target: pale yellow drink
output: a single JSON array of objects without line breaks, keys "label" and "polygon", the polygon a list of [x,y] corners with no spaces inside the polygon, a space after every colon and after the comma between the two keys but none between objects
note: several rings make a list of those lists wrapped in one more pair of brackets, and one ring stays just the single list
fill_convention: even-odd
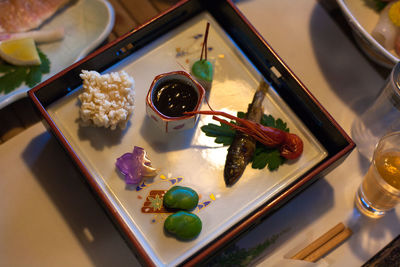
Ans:
[{"label": "pale yellow drink", "polygon": [[385,213],[387,211],[395,207],[396,204],[400,203],[400,146],[395,148],[388,149],[383,145],[380,144],[375,151],[373,161],[356,195],[356,204],[359,210],[364,214],[371,217],[376,218],[382,217]]}]

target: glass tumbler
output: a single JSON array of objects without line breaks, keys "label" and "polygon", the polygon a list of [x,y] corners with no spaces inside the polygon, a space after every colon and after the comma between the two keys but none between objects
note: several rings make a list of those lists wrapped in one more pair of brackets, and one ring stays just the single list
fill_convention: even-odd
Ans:
[{"label": "glass tumbler", "polygon": [[390,133],[381,138],[374,151],[372,160],[369,169],[357,191],[355,198],[355,204],[359,211],[365,215],[374,218],[379,218],[385,215],[385,213],[395,207],[400,201],[400,131]]},{"label": "glass tumbler", "polygon": [[355,142],[360,153],[369,160],[371,160],[374,148],[381,137],[390,132],[400,130],[400,63],[397,63],[392,70],[383,87],[373,103],[361,116],[354,121],[351,129],[352,137]]}]

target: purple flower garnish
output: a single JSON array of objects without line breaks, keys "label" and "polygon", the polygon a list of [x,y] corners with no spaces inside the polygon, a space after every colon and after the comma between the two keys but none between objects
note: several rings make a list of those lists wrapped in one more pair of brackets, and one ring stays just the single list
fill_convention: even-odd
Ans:
[{"label": "purple flower garnish", "polygon": [[133,152],[134,153],[126,153],[124,154],[116,160],[116,166],[120,172],[124,175],[126,184],[139,184],[144,176],[154,176],[156,173],[156,169],[151,166],[151,162],[146,156],[146,152],[142,147],[135,146]]}]

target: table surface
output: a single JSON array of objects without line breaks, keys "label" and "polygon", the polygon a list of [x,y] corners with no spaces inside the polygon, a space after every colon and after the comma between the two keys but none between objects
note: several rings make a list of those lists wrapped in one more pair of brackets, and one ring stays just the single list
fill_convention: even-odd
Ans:
[{"label": "table surface", "polygon": [[[0,110],[0,207],[2,211],[0,222],[0,265],[5,266],[112,266],[136,266],[138,262],[88,189],[81,181],[81,177],[54,138],[48,133],[35,114],[29,100],[24,98]],[[286,0],[275,1],[243,0],[237,2],[238,7],[318,100],[339,123],[347,133],[351,133],[351,124],[368,105],[379,90],[389,70],[383,69],[369,60],[354,43],[334,1]],[[316,263],[322,266],[360,266],[381,249],[400,233],[400,207],[378,220],[369,219],[360,215],[353,206],[354,194],[369,164],[355,149],[345,161],[330,173],[316,182],[249,232],[242,236],[225,251],[212,259],[212,263],[222,263],[233,260],[238,263],[265,266],[271,266],[284,264],[301,265],[301,261],[291,261],[286,258],[341,221],[350,226],[354,233],[350,239]],[[105,42],[111,41],[170,7],[178,1],[172,0],[111,0],[116,13],[116,22],[112,33]],[[242,258],[240,251],[246,251],[248,259]]]}]

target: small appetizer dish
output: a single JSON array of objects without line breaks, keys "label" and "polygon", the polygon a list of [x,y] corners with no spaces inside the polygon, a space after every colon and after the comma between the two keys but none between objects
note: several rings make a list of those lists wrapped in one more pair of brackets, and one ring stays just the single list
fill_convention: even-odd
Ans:
[{"label": "small appetizer dish", "polygon": [[383,67],[392,68],[395,63],[399,61],[400,43],[400,38],[398,38],[399,30],[399,16],[397,10],[399,5],[398,1],[393,1],[377,0],[373,1],[361,0],[336,0],[351,28],[352,28],[354,37],[360,47],[368,57]]},{"label": "small appetizer dish", "polygon": [[27,92],[49,128],[81,172],[82,177],[93,190],[143,265],[154,266],[207,265],[214,254],[277,209],[319,178],[325,175],[345,159],[356,145],[260,36],[251,25],[247,25],[231,0],[202,1],[198,0],[185,0],[157,18],[98,50]]},{"label": "small appetizer dish", "polygon": [[172,71],[174,72],[164,73],[156,76],[151,85],[146,98],[146,113],[155,124],[162,130],[166,132],[173,132],[193,128],[196,123],[198,115],[194,114],[189,115],[185,115],[184,112],[199,111],[205,92],[204,88],[188,73],[184,71]]}]

